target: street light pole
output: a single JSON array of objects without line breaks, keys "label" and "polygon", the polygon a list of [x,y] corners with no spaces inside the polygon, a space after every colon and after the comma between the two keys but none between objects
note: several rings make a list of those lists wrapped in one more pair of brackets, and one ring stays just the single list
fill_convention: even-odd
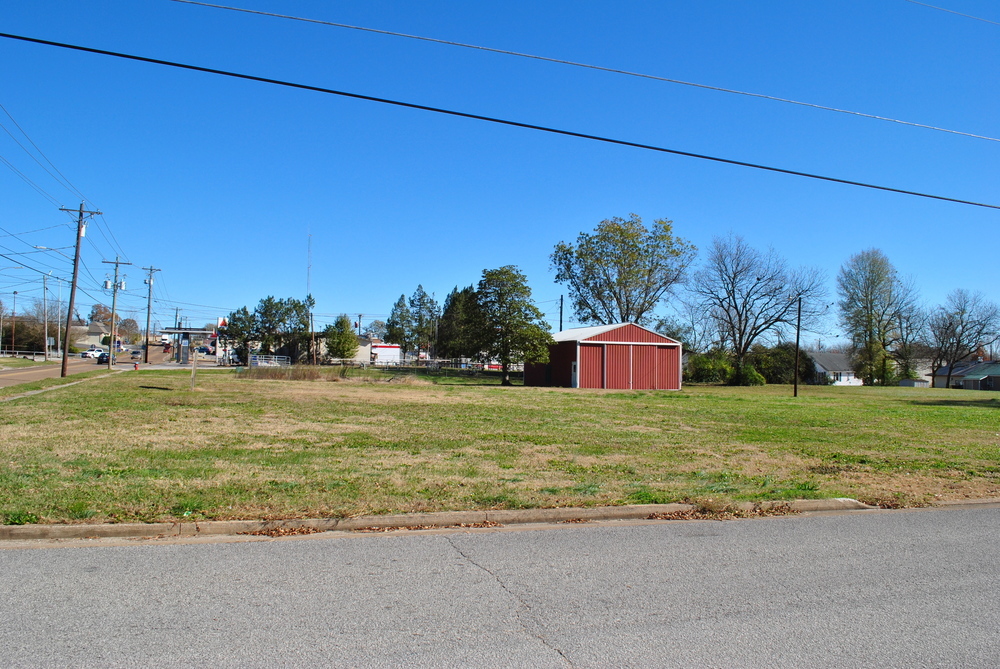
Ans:
[{"label": "street light pole", "polygon": [[795,348],[794,377],[794,384],[793,397],[798,397],[799,368],[800,350],[801,313],[802,307],[802,298],[799,294],[797,301],[796,341]]}]

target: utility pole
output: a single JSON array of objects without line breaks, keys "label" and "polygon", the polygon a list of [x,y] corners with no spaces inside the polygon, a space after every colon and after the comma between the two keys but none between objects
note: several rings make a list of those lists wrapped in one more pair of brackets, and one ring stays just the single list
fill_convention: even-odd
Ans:
[{"label": "utility pole", "polygon": [[[177,362],[180,363],[180,351],[181,335],[177,333],[174,338],[175,345],[175,349],[174,356],[170,357],[176,357]],[[182,327],[181,323],[179,319],[179,308],[175,308],[175,327],[179,329]]]},{"label": "utility pole", "polygon": [[[108,357],[108,370],[111,370],[117,347],[116,346],[117,339],[116,338],[116,307],[117,293],[120,288],[124,289],[124,280],[119,285],[119,265],[131,265],[131,263],[122,262],[117,255],[115,261],[102,261],[102,263],[115,265],[115,272],[114,281],[111,286],[112,290],[111,334],[110,339],[110,351]],[[106,282],[105,287],[108,287]]]},{"label": "utility pole", "polygon": [[48,324],[47,301],[47,275],[43,275],[43,309],[44,331],[44,361],[48,361],[49,348],[48,339]]},{"label": "utility pole", "polygon": [[62,279],[55,277],[57,281],[58,289],[57,312],[57,329],[56,327],[57,343],[56,349],[58,352],[62,350],[61,346],[60,335],[62,323],[61,322],[61,287]]},{"label": "utility pole", "polygon": [[560,295],[559,318],[559,331],[563,331],[563,295]]},{"label": "utility pole", "polygon": [[[68,373],[68,351],[71,339],[71,328],[75,304],[75,293],[77,287],[79,272],[81,239],[85,236],[85,216],[101,215],[101,211],[88,211],[84,209],[84,205],[82,201],[78,210],[77,231],[71,288],[68,307],[68,315],[63,346],[61,369],[61,377],[66,377]],[[74,211],[66,208],[59,208],[63,211]]]},{"label": "utility pole", "polygon": [[19,291],[13,291],[13,303],[11,323],[11,356],[15,355],[15,342],[16,320],[16,297]]},{"label": "utility pole", "polygon": [[152,294],[154,281],[153,276],[154,272],[162,271],[151,266],[142,268],[148,272],[148,277],[146,280],[148,287],[147,312],[147,316],[145,333],[144,354],[144,363],[149,364],[149,350],[150,334],[151,314]]}]

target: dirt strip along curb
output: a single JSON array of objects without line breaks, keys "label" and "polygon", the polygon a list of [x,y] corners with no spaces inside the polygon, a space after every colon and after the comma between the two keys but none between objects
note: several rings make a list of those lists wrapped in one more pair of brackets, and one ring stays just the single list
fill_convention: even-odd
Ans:
[{"label": "dirt strip along curb", "polygon": [[[570,521],[629,520],[645,519],[656,514],[674,514],[694,511],[696,507],[689,504],[655,504],[588,508],[564,508],[452,512],[316,519],[208,521],[198,522],[47,525],[0,525],[0,540],[108,538],[137,538],[183,536],[231,535],[265,533],[276,530],[349,531],[365,529],[435,528],[565,522]],[[786,508],[792,512],[874,509],[853,499],[838,498],[818,500],[799,500],[788,502],[745,503],[738,506],[744,510],[777,508]]]}]

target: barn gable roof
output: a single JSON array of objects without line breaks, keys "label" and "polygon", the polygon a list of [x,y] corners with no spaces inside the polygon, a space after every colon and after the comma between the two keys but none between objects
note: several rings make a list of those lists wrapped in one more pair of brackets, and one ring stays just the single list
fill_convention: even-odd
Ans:
[{"label": "barn gable roof", "polygon": [[676,344],[681,343],[647,328],[631,323],[617,323],[605,325],[574,328],[563,330],[552,335],[554,341],[559,342],[591,340],[619,329],[628,328],[637,328],[647,333],[642,341],[648,341],[650,335],[657,340],[661,340],[665,343]]}]

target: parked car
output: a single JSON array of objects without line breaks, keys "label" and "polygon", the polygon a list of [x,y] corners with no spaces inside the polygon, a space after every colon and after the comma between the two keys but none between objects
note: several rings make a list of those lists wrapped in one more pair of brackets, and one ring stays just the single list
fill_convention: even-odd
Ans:
[{"label": "parked car", "polygon": [[109,354],[111,359],[111,364],[116,364],[116,356],[110,354],[106,352],[102,352],[97,359],[97,364],[108,364]]},{"label": "parked car", "polygon": [[81,352],[81,358],[96,358],[105,353],[103,349],[99,348],[95,348]]},{"label": "parked car", "polygon": [[196,349],[198,353],[205,355],[210,355],[214,353],[214,349],[207,346],[201,346]]}]

